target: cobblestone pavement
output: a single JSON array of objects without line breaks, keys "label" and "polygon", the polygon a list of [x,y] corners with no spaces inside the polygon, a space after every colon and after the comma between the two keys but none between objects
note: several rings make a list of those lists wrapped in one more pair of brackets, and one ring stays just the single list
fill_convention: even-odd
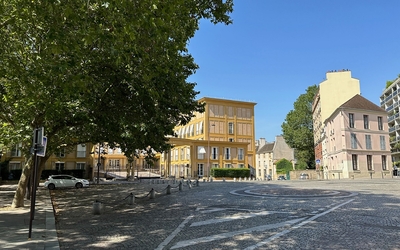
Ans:
[{"label": "cobblestone pavement", "polygon": [[[85,189],[74,189],[56,190],[52,192],[53,202],[56,212],[56,224],[60,249],[226,249],[400,249],[399,241],[400,221],[399,213],[400,205],[400,179],[375,179],[371,180],[303,181],[298,180],[261,182],[257,181],[237,182],[207,182],[191,188],[185,184],[180,192],[177,183],[172,184],[171,194],[167,194],[167,184],[135,183],[108,185],[94,185]],[[97,199],[104,207],[99,216],[94,214],[94,203]],[[131,193],[136,197],[132,205],[129,197]],[[156,196],[151,200],[152,195],[150,191],[153,187]]]}]

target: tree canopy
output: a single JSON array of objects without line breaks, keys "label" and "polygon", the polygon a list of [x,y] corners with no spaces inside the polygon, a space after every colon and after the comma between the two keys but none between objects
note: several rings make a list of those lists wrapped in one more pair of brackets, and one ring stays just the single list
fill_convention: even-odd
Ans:
[{"label": "tree canopy", "polygon": [[294,169],[293,168],[292,163],[288,160],[284,158],[277,161],[276,166],[276,172],[279,174],[285,174],[289,172]]},{"label": "tree canopy", "polygon": [[312,86],[308,87],[305,94],[301,94],[298,98],[294,103],[294,109],[290,111],[287,115],[285,120],[282,125],[283,136],[286,142],[290,147],[295,149],[295,156],[300,167],[306,163],[308,167],[315,167],[314,161],[315,157],[314,148],[313,122],[312,111],[312,103],[315,95],[316,95],[318,88],[315,84]]},{"label": "tree canopy", "polygon": [[119,145],[124,152],[129,154],[138,149],[146,149],[150,145],[155,150],[160,152],[168,148],[164,136],[173,134],[173,128],[177,125],[187,123],[193,116],[194,112],[203,110],[203,106],[197,103],[196,99],[195,83],[187,82],[187,78],[198,68],[187,49],[187,43],[199,28],[199,21],[204,18],[214,23],[232,23],[229,15],[233,10],[233,0],[173,0],[169,1],[139,0],[115,0],[101,1],[97,0],[35,1],[10,0],[0,3],[0,142],[8,146],[22,141],[27,146],[24,151],[28,155],[33,128],[43,126],[48,137],[47,156],[55,152],[62,146],[67,148],[82,142],[106,142]]}]

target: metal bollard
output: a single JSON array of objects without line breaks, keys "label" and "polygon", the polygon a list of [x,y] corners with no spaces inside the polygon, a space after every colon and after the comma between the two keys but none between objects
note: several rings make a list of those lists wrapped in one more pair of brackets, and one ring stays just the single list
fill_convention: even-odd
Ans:
[{"label": "metal bollard", "polygon": [[182,191],[182,185],[183,185],[181,180],[179,183],[179,191]]},{"label": "metal bollard", "polygon": [[133,205],[134,203],[135,197],[133,193],[132,192],[128,198],[128,201],[129,205]]},{"label": "metal bollard", "polygon": [[96,215],[100,215],[102,213],[103,209],[103,205],[100,201],[96,200],[93,204],[93,214]]},{"label": "metal bollard", "polygon": [[213,182],[213,177],[211,175],[210,179],[210,182]]},{"label": "metal bollard", "polygon": [[187,184],[190,190],[192,187],[192,185],[190,179],[189,181],[188,179]]},{"label": "metal bollard", "polygon": [[196,182],[196,186],[199,186],[199,179],[197,179]]},{"label": "metal bollard", "polygon": [[203,182],[205,182],[206,181],[203,177]]},{"label": "metal bollard", "polygon": [[152,187],[152,190],[150,192],[150,199],[154,199],[155,197],[155,191]]},{"label": "metal bollard", "polygon": [[234,176],[233,181],[236,182],[236,177],[235,178]]},{"label": "metal bollard", "polygon": [[239,177],[239,183],[241,181],[241,177]]},{"label": "metal bollard", "polygon": [[169,184],[166,189],[166,193],[167,195],[171,194],[171,187]]},{"label": "metal bollard", "polygon": [[223,180],[224,183],[226,181],[224,177]]}]

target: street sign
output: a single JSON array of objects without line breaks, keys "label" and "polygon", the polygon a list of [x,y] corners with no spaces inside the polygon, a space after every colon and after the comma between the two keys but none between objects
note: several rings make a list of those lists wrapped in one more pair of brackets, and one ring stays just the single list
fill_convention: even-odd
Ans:
[{"label": "street sign", "polygon": [[316,164],[320,164],[320,159],[316,159]]},{"label": "street sign", "polygon": [[43,136],[42,139],[43,146],[40,146],[38,147],[37,156],[44,157],[46,152],[47,141],[47,137],[45,136]]}]

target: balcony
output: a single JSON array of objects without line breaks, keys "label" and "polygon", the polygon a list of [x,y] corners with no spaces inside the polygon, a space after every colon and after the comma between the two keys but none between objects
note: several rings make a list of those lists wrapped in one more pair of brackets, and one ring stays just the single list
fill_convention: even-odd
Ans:
[{"label": "balcony", "polygon": [[395,105],[393,105],[389,106],[387,109],[386,107],[386,111],[388,111],[388,112],[392,110],[394,106]]}]

